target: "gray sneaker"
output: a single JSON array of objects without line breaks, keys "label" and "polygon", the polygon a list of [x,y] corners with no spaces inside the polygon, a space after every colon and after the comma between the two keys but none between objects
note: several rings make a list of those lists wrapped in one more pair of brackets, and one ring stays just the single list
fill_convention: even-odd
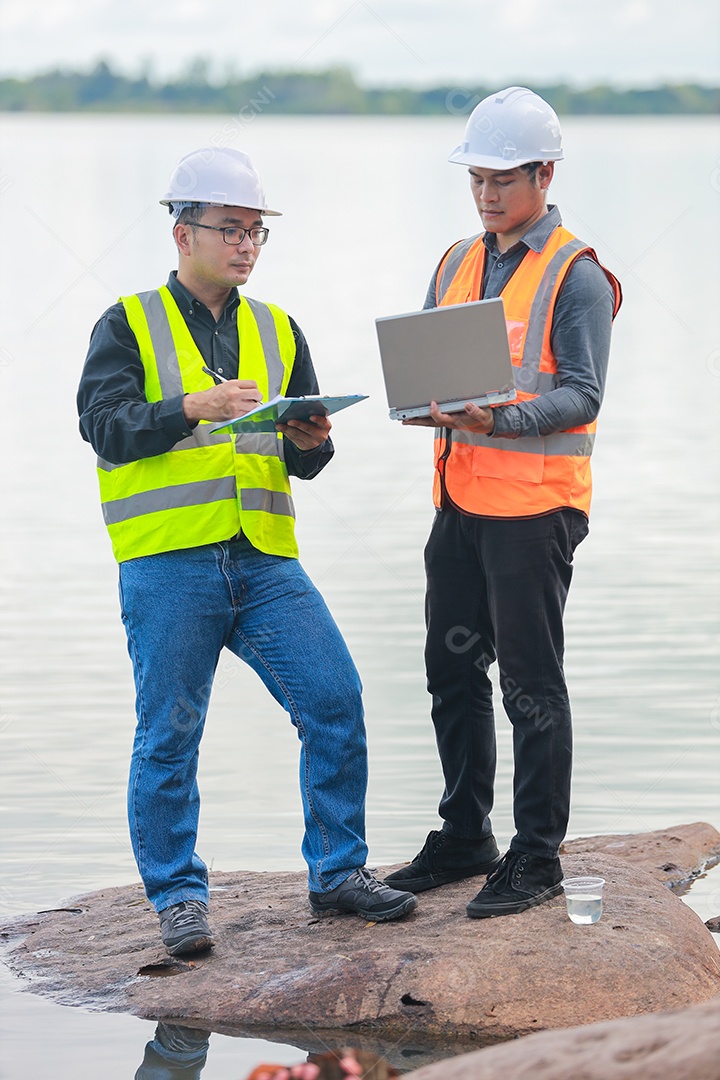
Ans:
[{"label": "gray sneaker", "polygon": [[188,900],[173,905],[159,912],[160,926],[162,940],[168,952],[172,955],[184,955],[206,951],[213,947],[213,938],[207,921],[208,907],[204,902],[197,900]]},{"label": "gray sneaker", "polygon": [[355,913],[369,921],[378,922],[387,921],[401,917],[415,909],[418,901],[412,893],[393,889],[380,882],[365,868],[360,868],[353,871],[346,880],[334,889],[325,893],[309,892],[310,907],[315,914],[348,913]]}]

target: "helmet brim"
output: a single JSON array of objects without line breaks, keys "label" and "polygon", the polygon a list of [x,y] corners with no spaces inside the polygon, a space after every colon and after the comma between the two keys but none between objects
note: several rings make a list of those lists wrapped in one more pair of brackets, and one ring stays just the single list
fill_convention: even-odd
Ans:
[{"label": "helmet brim", "polygon": [[[266,207],[242,205],[244,209],[256,210],[264,216],[283,216],[282,212],[273,210]],[[159,200],[160,205],[170,206],[174,203],[179,201],[178,196],[171,197],[169,194]],[[209,206],[226,206],[235,204],[222,203],[204,199],[197,201]],[[188,202],[191,200],[183,200]]]},{"label": "helmet brim", "polygon": [[502,171],[510,171],[523,165],[538,161],[546,162],[563,160],[564,156],[562,149],[543,152],[538,153],[530,157],[520,157],[510,160],[502,157],[476,154],[463,150],[462,145],[458,145],[448,158],[448,162]]}]

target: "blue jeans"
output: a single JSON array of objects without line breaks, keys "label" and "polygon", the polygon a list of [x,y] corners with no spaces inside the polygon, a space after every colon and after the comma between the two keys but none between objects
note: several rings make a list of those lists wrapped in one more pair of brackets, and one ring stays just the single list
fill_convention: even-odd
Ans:
[{"label": "blue jeans", "polygon": [[320,892],[332,890],[368,858],[364,833],[367,757],[360,679],[342,637],[321,596],[296,559],[266,555],[242,539],[129,560],[120,565],[120,600],[135,677],[137,724],[129,778],[128,809],[133,852],[149,899],[157,911],[186,899],[208,900],[207,868],[195,850],[200,802],[197,781],[198,755],[215,671],[222,648],[227,647],[256,671],[275,699],[286,709],[301,741],[300,782],[305,828],[302,850],[309,872],[309,889]]}]

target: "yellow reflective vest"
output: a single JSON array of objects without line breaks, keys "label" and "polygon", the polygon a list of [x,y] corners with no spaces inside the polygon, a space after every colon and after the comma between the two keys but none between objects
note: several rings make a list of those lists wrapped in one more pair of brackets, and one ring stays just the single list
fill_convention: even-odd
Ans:
[{"label": "yellow reflective vest", "polygon": [[[177,442],[169,452],[119,465],[98,458],[98,470],[103,514],[118,561],[227,540],[241,531],[257,549],[270,554],[297,558],[292,497],[280,432],[240,434],[208,431],[209,423],[201,421],[191,435]],[[209,389],[215,382],[203,369],[204,360],[167,286],[157,290],[121,298],[131,330],[135,335],[145,373],[145,393],[149,402]],[[239,378],[256,381],[265,401],[286,391],[295,358],[295,340],[288,317],[281,309],[242,296],[236,313],[239,342]]]}]

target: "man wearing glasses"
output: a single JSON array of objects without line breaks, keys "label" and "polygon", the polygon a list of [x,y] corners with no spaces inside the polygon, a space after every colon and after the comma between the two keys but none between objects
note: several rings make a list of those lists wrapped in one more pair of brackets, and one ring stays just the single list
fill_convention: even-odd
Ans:
[{"label": "man wearing glasses", "polygon": [[263,217],[278,215],[267,207],[260,181],[248,156],[231,148],[206,148],[187,155],[179,162],[162,203],[170,209],[179,263],[163,288],[123,298],[103,315],[93,331],[78,394],[81,434],[96,450],[103,512],[119,565],[121,607],[135,676],[137,725],[130,769],[128,811],[134,853],[148,898],[159,915],[162,940],[171,955],[184,955],[210,949],[207,868],[195,849],[199,814],[198,753],[219,654],[225,646],[255,670],[276,700],[287,710],[300,738],[300,782],[305,830],[302,851],[308,866],[310,908],[316,913],[353,912],[376,922],[398,918],[417,906],[413,894],[383,886],[367,870],[364,818],[367,760],[360,680],[337,626],[298,560],[289,476],[312,480],[333,456],[329,420],[322,415],[278,425],[278,432],[243,434],[209,430],[213,423],[234,419],[276,395],[316,395],[318,386],[306,340],[296,323],[279,308],[240,295],[270,234]]}]

